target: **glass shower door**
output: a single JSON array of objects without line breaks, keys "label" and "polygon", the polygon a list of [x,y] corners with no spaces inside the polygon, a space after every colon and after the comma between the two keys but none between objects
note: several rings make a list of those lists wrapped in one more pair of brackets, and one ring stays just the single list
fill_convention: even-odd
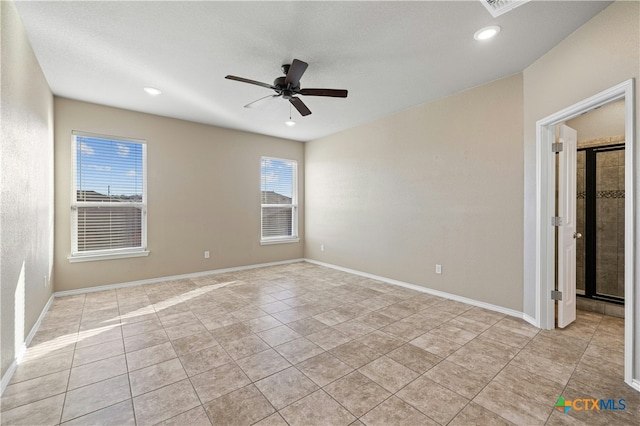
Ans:
[{"label": "glass shower door", "polygon": [[624,149],[617,149],[613,150],[596,150],[596,186],[595,191],[596,203],[596,294],[607,297],[624,298],[624,180]]},{"label": "glass shower door", "polygon": [[624,246],[625,184],[624,173],[625,150],[623,144],[580,149],[577,153],[577,175],[576,232],[582,234],[583,238],[577,240],[576,253],[576,278],[577,294],[596,299],[606,300],[618,303],[624,303]]}]

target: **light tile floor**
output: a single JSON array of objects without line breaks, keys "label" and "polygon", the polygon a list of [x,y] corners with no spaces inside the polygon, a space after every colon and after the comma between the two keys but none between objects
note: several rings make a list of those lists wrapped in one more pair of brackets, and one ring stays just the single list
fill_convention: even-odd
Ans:
[{"label": "light tile floor", "polygon": [[[433,425],[640,424],[640,394],[623,383],[623,320],[579,310],[577,321],[565,330],[541,331],[523,321],[491,311],[307,263],[295,264],[56,298],[1,399],[2,425],[91,425],[95,424],[232,425]],[[561,395],[568,401],[580,398],[625,400],[625,411],[561,411],[553,407]]]}]

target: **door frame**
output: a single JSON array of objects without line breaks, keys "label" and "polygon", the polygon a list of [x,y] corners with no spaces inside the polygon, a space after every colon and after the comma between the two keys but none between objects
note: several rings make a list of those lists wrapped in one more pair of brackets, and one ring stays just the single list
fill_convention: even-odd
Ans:
[{"label": "door frame", "polygon": [[640,391],[640,378],[634,370],[637,354],[634,343],[636,324],[634,313],[636,304],[635,279],[636,264],[635,243],[635,195],[636,187],[634,182],[635,166],[634,91],[634,79],[630,79],[542,119],[536,122],[536,295],[535,321],[537,326],[544,329],[553,329],[555,325],[555,307],[550,295],[554,288],[555,274],[555,230],[550,220],[555,214],[555,156],[552,152],[551,144],[555,142],[555,126],[601,106],[620,99],[625,99],[625,358],[624,377],[626,383]]}]

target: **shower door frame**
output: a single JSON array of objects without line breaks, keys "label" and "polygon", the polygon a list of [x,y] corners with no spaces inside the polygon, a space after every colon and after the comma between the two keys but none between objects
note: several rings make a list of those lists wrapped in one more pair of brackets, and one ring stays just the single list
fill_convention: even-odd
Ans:
[{"label": "shower door frame", "polygon": [[578,293],[578,296],[596,300],[610,302],[624,305],[624,297],[611,296],[597,293],[597,219],[598,215],[597,210],[597,185],[596,181],[597,169],[597,153],[625,150],[625,142],[608,145],[579,148],[576,151],[585,151],[585,198],[584,221],[585,225],[583,238],[585,239],[584,250],[584,294]]}]

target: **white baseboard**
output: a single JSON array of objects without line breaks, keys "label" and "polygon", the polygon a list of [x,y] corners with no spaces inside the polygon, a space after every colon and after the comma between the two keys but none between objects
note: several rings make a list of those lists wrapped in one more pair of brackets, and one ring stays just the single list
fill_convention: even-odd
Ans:
[{"label": "white baseboard", "polygon": [[24,344],[26,349],[30,344],[38,329],[41,323],[53,302],[56,296],[54,292],[50,297],[47,303],[43,309],[38,319],[27,336]]},{"label": "white baseboard", "polygon": [[468,304],[522,319],[528,322],[531,322],[525,317],[532,318],[521,312],[515,310],[468,298],[416,285],[397,280],[384,277],[356,270],[335,265],[310,259],[305,259],[307,262],[353,274],[395,285],[425,293]]},{"label": "white baseboard", "polygon": [[540,326],[537,320],[529,315],[525,313],[522,313],[522,319],[529,323],[530,324],[538,328],[540,328]]},{"label": "white baseboard", "polygon": [[9,367],[3,376],[2,379],[0,386],[0,396],[3,394],[17,368],[17,359],[14,359],[14,360]]},{"label": "white baseboard", "polygon": [[27,348],[30,344],[47,312],[52,304],[55,297],[55,293],[53,293],[44,307],[40,315],[29,333],[20,347],[15,349],[15,355],[12,363],[4,374],[0,383],[0,394],[1,396],[11,380],[11,379],[22,359]]},{"label": "white baseboard", "polygon": [[193,273],[162,277],[126,282],[112,284],[71,290],[59,291],[55,293],[56,297],[75,295],[108,290],[156,283],[183,279],[196,278],[204,276],[234,272],[272,266],[302,262],[306,259],[299,258],[290,260],[272,262],[221,269],[205,271]]}]

